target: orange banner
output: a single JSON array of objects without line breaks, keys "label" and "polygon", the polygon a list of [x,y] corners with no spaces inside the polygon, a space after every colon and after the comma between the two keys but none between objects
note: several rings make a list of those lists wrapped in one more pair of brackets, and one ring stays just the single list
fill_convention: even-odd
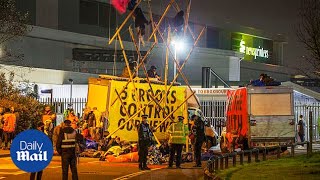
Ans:
[{"label": "orange banner", "polygon": [[231,133],[231,134],[240,136],[245,137],[246,137],[248,131],[249,121],[248,123],[247,102],[247,89],[245,88],[238,88],[240,89],[232,90],[228,90],[227,95],[228,99],[227,106],[227,133]]}]

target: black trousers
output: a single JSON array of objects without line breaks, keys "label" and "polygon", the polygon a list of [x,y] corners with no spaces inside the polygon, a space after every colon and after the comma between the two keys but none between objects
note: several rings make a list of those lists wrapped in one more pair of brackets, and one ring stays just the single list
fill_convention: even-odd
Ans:
[{"label": "black trousers", "polygon": [[8,148],[8,143],[12,144],[11,143],[11,141],[13,137],[13,133],[11,132],[4,132],[3,135],[4,135],[5,147]]},{"label": "black trousers", "polygon": [[139,157],[139,168],[143,168],[147,166],[147,160],[148,152],[149,142],[147,141],[139,141],[138,153]]},{"label": "black trousers", "polygon": [[170,147],[170,153],[169,162],[169,166],[172,167],[174,159],[175,153],[177,153],[176,160],[176,167],[180,167],[181,161],[182,152],[183,144],[171,144]]},{"label": "black trousers", "polygon": [[61,158],[62,156],[62,172],[63,180],[68,180],[68,175],[69,165],[72,173],[72,180],[78,180],[77,165],[77,158],[75,154],[76,153],[67,153],[63,152]]},{"label": "black trousers", "polygon": [[196,164],[196,165],[201,166],[201,148],[203,143],[204,142],[200,140],[196,140],[194,147],[194,153]]},{"label": "black trousers", "polygon": [[35,176],[36,176],[36,180],[41,180],[43,171],[38,171],[40,172],[31,173],[30,178],[30,180],[35,180]]}]

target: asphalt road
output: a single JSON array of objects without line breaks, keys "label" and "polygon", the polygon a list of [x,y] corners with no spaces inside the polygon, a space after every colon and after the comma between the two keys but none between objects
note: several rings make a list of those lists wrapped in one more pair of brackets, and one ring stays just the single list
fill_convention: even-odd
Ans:
[{"label": "asphalt road", "polygon": [[[78,166],[78,171],[79,179],[88,179],[102,180],[115,179],[119,180],[128,179],[155,179],[153,180],[162,179],[172,180],[183,179],[200,179],[203,175],[203,168],[192,168],[193,163],[183,164],[181,169],[167,169],[167,165],[150,165],[151,171],[139,171],[137,163],[110,163],[103,161],[98,161],[98,159],[88,158],[80,158],[80,162]],[[0,179],[11,180],[25,180],[29,179],[30,174],[20,170],[13,164],[10,157],[0,158]],[[49,166],[44,170],[43,174],[42,179],[57,180],[62,180],[61,167],[61,161],[59,156],[55,156]],[[71,179],[71,173],[69,170],[69,179]]]}]

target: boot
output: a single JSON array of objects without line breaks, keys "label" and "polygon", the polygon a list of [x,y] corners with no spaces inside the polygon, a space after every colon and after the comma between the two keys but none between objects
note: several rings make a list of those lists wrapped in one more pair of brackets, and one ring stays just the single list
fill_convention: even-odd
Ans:
[{"label": "boot", "polygon": [[143,165],[143,169],[146,170],[150,170],[149,166],[148,168],[145,162]]},{"label": "boot", "polygon": [[139,163],[139,168],[140,170],[144,170],[143,165],[142,167],[142,163]]}]

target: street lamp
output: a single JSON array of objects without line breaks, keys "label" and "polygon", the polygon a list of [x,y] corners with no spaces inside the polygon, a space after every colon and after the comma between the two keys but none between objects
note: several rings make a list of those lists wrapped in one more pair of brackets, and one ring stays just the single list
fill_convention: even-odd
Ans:
[{"label": "street lamp", "polygon": [[72,89],[73,83],[73,79],[68,79],[68,80],[70,83],[70,104],[72,104]]},{"label": "street lamp", "polygon": [[[173,39],[172,44],[174,47],[174,58],[175,58],[177,62],[179,62],[177,58],[177,53],[183,51],[184,47],[184,43],[183,40],[174,40]],[[174,64],[173,79],[176,75],[177,71],[177,66],[175,61]]]}]

